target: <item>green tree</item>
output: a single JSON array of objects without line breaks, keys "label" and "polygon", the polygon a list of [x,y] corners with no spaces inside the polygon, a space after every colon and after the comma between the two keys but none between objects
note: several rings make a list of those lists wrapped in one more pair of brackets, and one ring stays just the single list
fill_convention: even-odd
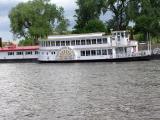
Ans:
[{"label": "green tree", "polygon": [[107,20],[107,28],[112,28],[115,30],[121,30],[129,28],[128,25],[131,21],[135,23],[135,27],[133,28],[136,30],[130,29],[132,33],[133,31],[143,33],[144,35],[143,34],[145,41],[147,38],[147,34],[150,33],[150,35],[155,36],[160,35],[160,11],[160,0],[104,0],[105,2],[103,10],[104,13],[108,12],[106,11],[111,11],[113,15],[112,20],[111,18],[108,22]]},{"label": "green tree", "polygon": [[127,11],[128,6],[129,2],[129,0],[104,0],[103,13],[106,13],[107,11],[111,11],[113,15],[112,19],[107,22],[108,27],[112,27],[115,30],[122,30],[126,29],[126,28],[128,25],[129,21]]},{"label": "green tree", "polygon": [[55,33],[56,32],[59,34],[67,34],[68,32],[67,28],[69,25],[69,20],[67,19],[63,19],[58,25],[55,29]]},{"label": "green tree", "polygon": [[84,28],[84,29],[86,33],[97,32],[106,32],[107,30],[105,26],[106,26],[102,21],[97,19],[93,19],[93,20],[88,21],[88,23]]},{"label": "green tree", "polygon": [[104,0],[77,0],[77,2],[76,2],[78,6],[79,7],[75,10],[76,14],[75,16],[76,18],[76,24],[74,28],[75,28],[75,32],[80,33],[85,31],[84,29],[86,25],[87,25],[90,20],[99,19],[99,15],[100,17],[102,7]]},{"label": "green tree", "polygon": [[[24,3],[20,3],[10,11],[9,16],[11,23],[11,30],[15,36],[20,37],[29,38],[35,41],[33,42],[37,44],[38,38],[43,37],[45,37],[54,32],[56,28],[56,24],[57,25],[64,23],[65,19],[63,14],[64,12],[63,8],[62,7],[58,7],[54,4],[52,4],[51,5],[50,0],[35,0]],[[67,30],[66,29],[67,26],[66,25],[63,29]]]},{"label": "green tree", "polygon": [[25,38],[27,39],[20,40],[18,45],[21,46],[29,46],[33,45],[33,41],[34,40],[30,39]]},{"label": "green tree", "polygon": [[160,0],[155,1],[151,0],[135,0],[133,4],[132,2],[132,8],[134,5],[134,11],[135,11],[137,12],[132,12],[131,16],[129,17],[131,18],[135,21],[136,25],[135,28],[136,32],[140,32],[144,34],[143,37],[144,35],[144,40],[147,40],[147,35],[150,34],[152,36],[159,36],[160,34],[160,11],[159,13],[160,9]]}]

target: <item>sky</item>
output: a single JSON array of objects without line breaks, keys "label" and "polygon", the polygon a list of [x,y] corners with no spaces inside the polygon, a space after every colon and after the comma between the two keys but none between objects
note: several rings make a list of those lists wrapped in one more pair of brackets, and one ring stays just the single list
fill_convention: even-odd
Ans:
[{"label": "sky", "polygon": [[[7,41],[11,41],[15,38],[13,38],[13,34],[10,31],[10,21],[8,17],[9,11],[19,3],[22,2],[26,2],[30,0],[0,0],[0,37],[2,37],[2,40]],[[75,10],[77,6],[75,2],[77,1],[75,0],[51,0],[51,2],[56,4],[58,6],[62,6],[64,9],[65,13],[64,13],[66,18],[69,19],[70,23],[70,28],[74,28],[73,27],[75,24],[75,18],[73,17],[75,13],[74,10]],[[107,18],[103,18],[106,16],[101,16],[102,19],[106,19]]]}]

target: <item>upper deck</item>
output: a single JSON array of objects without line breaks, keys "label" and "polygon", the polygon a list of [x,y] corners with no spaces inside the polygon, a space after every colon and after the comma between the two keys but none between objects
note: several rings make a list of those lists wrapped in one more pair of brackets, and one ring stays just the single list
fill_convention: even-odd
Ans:
[{"label": "upper deck", "polygon": [[48,36],[48,40],[58,40],[71,39],[69,40],[73,39],[76,39],[89,38],[101,37],[105,35],[105,33],[89,33],[87,34],[74,34],[64,35],[60,35]]},{"label": "upper deck", "polygon": [[39,41],[40,45],[40,50],[42,46],[42,48],[49,47],[54,47],[58,48],[62,46],[70,46],[78,48],[85,47],[91,47],[95,46],[100,47],[106,45],[104,46],[110,47],[127,46],[137,46],[137,42],[135,41],[131,41],[129,40],[129,36],[128,32],[124,31],[113,31],[111,35],[105,35],[105,33],[98,33],[80,34],[62,35],[48,36],[48,39],[42,40]]}]

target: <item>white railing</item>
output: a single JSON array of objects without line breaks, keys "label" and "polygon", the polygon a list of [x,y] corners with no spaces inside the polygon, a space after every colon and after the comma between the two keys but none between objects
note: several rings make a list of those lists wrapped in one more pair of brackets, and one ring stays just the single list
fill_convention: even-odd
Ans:
[{"label": "white railing", "polygon": [[138,45],[137,41],[128,41],[127,45],[128,43],[128,46],[134,46]]},{"label": "white railing", "polygon": [[135,53],[125,54],[118,54],[117,53],[116,58],[120,58],[133,57],[138,57],[143,56],[141,57],[151,55],[151,52],[147,50],[143,50],[145,51],[140,51]]},{"label": "white railing", "polygon": [[138,46],[137,41],[133,41],[123,42],[112,41],[112,46],[137,46],[137,44]]}]

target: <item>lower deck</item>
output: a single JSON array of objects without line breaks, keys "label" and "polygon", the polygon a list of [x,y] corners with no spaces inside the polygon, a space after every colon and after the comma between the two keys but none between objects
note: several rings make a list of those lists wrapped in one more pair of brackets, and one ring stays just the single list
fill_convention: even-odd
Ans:
[{"label": "lower deck", "polygon": [[109,47],[87,48],[78,48],[62,47],[63,48],[55,49],[40,49],[39,51],[39,55],[38,60],[41,61],[72,61],[77,60],[75,61],[82,60],[82,61],[89,60],[103,60],[110,59],[125,58],[135,57],[151,55],[149,51],[144,51],[136,52],[138,51],[134,48],[136,47]]},{"label": "lower deck", "polygon": [[38,57],[38,50],[30,50],[26,51],[8,51],[0,52],[0,58],[1,62],[3,59],[4,61],[11,60],[15,60],[13,59],[17,60],[21,60],[25,59],[23,60],[28,59],[37,59]]}]

